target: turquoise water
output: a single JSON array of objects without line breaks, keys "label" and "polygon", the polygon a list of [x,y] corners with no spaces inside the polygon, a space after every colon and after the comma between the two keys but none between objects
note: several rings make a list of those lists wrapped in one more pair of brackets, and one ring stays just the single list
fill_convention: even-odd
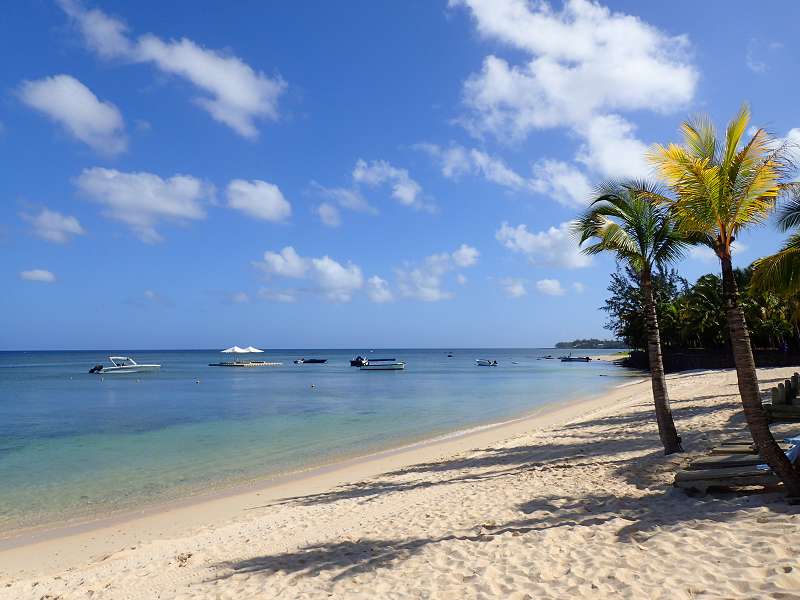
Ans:
[{"label": "turquoise water", "polygon": [[[86,372],[113,352],[0,352],[0,532],[93,518],[289,472],[524,414],[546,403],[601,393],[625,380],[628,373],[607,363],[563,363],[538,358],[559,351],[530,349],[455,350],[449,359],[446,350],[376,350],[372,356],[393,357],[407,362],[406,371],[364,372],[349,366],[349,360],[364,350],[313,350],[269,351],[256,357],[283,362],[283,366],[241,369],[207,367],[225,356],[216,351],[113,351],[145,363],[162,363],[160,373],[96,376]],[[297,366],[291,362],[298,357],[328,357],[328,364]],[[474,358],[498,359],[499,367],[475,367]]]}]

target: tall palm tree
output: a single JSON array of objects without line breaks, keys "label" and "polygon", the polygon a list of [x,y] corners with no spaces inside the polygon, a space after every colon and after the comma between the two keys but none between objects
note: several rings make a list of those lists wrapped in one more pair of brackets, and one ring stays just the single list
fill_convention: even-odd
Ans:
[{"label": "tall palm tree", "polygon": [[768,421],[761,403],[756,370],[744,314],[741,307],[731,259],[731,247],[740,232],[765,220],[774,208],[780,195],[795,185],[786,181],[792,169],[789,149],[783,144],[779,144],[761,128],[745,140],[750,118],[749,106],[743,105],[737,115],[728,125],[724,139],[718,140],[714,125],[708,117],[698,117],[682,123],[683,144],[657,145],[650,154],[650,158],[670,187],[674,196],[672,201],[662,196],[661,201],[668,201],[681,229],[713,249],[721,263],[726,313],[744,413],[755,444],[765,460],[784,483],[790,496],[800,496],[800,475],[777,445],[768,427]]},{"label": "tall palm tree", "polygon": [[667,210],[647,200],[639,194],[638,189],[654,189],[646,183],[624,183],[610,182],[600,185],[597,196],[587,211],[573,224],[573,231],[580,240],[580,244],[592,240],[591,244],[583,248],[582,252],[589,255],[607,252],[615,254],[619,260],[626,262],[639,275],[648,341],[648,351],[655,411],[660,438],[666,455],[683,451],[680,438],[675,427],[671,411],[662,358],[661,345],[653,292],[653,269],[673,261],[679,257],[685,243],[676,230]]},{"label": "tall palm tree", "polygon": [[783,231],[795,229],[783,246],[776,254],[757,260],[754,264],[753,278],[751,284],[754,288],[763,291],[767,290],[789,296],[800,294],[800,197],[795,197],[782,209],[778,222],[778,227]]}]

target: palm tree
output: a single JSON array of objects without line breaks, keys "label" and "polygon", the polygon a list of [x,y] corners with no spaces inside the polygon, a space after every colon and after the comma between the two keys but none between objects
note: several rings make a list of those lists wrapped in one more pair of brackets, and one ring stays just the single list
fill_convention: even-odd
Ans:
[{"label": "palm tree", "polygon": [[778,227],[783,231],[798,229],[788,239],[783,246],[776,254],[757,260],[754,265],[752,285],[755,289],[763,291],[767,290],[790,296],[800,293],[800,197],[795,197],[782,209],[778,222]]},{"label": "palm tree", "polygon": [[650,158],[671,188],[674,200],[661,196],[660,200],[669,202],[680,229],[713,249],[721,263],[726,314],[744,413],[755,444],[764,459],[784,483],[790,496],[800,496],[800,475],[777,445],[768,427],[768,421],[761,403],[756,369],[744,315],[741,307],[731,259],[731,246],[741,231],[764,221],[774,208],[778,197],[796,184],[785,182],[792,168],[789,150],[786,145],[777,143],[761,128],[748,139],[744,139],[750,120],[750,109],[744,104],[735,118],[729,123],[723,140],[718,140],[714,125],[708,117],[698,117],[682,123],[683,144],[657,145],[650,154]]},{"label": "palm tree", "polygon": [[649,184],[632,182],[626,183],[609,182],[601,185],[597,190],[598,194],[588,210],[573,224],[573,231],[579,239],[581,244],[589,240],[595,242],[581,249],[583,253],[591,255],[606,252],[614,253],[619,260],[626,262],[639,276],[642,294],[654,404],[660,438],[666,455],[683,451],[681,439],[676,430],[671,412],[663,365],[660,338],[653,291],[653,269],[673,261],[679,257],[685,243],[678,234],[667,211],[639,195],[639,189],[654,189]]}]

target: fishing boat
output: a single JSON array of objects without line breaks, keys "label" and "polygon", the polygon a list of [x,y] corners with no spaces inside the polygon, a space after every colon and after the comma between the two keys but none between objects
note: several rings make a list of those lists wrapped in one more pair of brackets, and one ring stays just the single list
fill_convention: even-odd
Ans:
[{"label": "fishing boat", "polygon": [[382,360],[378,361],[371,360],[366,364],[360,366],[360,370],[401,370],[405,369],[405,362],[400,361],[398,362],[387,362]]},{"label": "fishing boat", "polygon": [[294,363],[299,365],[308,364],[323,364],[327,362],[327,359],[322,359],[312,358],[310,359],[302,358],[294,361]]},{"label": "fishing boat", "polygon": [[477,366],[497,366],[498,362],[496,360],[490,359],[476,359],[476,362],[475,360]]},{"label": "fishing boat", "polygon": [[103,365],[96,365],[89,370],[89,373],[102,374],[137,373],[159,371],[161,364],[139,364],[130,357],[120,356],[108,356],[111,366]]}]

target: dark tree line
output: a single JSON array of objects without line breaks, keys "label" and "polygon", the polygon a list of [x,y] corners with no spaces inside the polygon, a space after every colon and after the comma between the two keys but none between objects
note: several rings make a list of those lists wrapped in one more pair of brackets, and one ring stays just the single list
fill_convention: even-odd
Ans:
[{"label": "dark tree line", "polygon": [[[663,347],[671,349],[721,349],[731,347],[721,277],[715,274],[705,274],[692,285],[674,269],[659,268],[653,275],[653,291]],[[760,292],[751,287],[752,268],[734,269],[734,277],[741,294],[741,304],[744,311],[752,344],[757,348],[788,348],[800,351],[800,301],[768,292]],[[646,349],[647,340],[640,288],[637,275],[628,267],[619,267],[612,277],[608,289],[611,294],[601,309],[609,313],[605,327],[626,343],[629,348]]]}]

